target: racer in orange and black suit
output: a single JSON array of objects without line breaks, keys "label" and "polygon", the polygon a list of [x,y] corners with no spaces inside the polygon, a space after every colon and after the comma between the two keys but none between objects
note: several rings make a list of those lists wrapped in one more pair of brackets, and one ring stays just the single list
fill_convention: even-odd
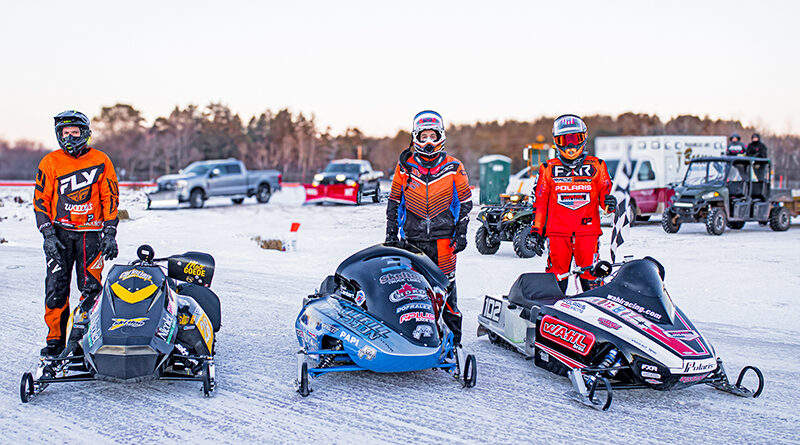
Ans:
[{"label": "racer in orange and black suit", "polygon": [[104,258],[110,260],[116,257],[118,250],[115,238],[118,222],[117,213],[119,200],[117,178],[111,160],[102,152],[89,146],[91,134],[89,119],[82,113],[70,109],[55,116],[55,131],[61,150],[50,152],[40,161],[34,192],[34,209],[38,228],[44,237],[44,249],[47,259],[47,274],[45,280],[45,320],[48,326],[47,345],[41,350],[42,356],[56,356],[64,349],[67,321],[70,315],[69,302],[71,274],[74,266],[81,299],[94,298],[102,289],[101,281]]},{"label": "racer in orange and black suit", "polygon": [[424,111],[415,115],[412,134],[414,152],[409,148],[401,153],[399,162],[394,175],[387,206],[386,243],[392,243],[403,239],[422,250],[428,257],[432,259],[450,280],[450,284],[442,313],[443,320],[454,335],[455,344],[460,345],[462,316],[458,310],[455,280],[456,254],[464,250],[468,244],[466,239],[469,212],[472,208],[472,197],[466,172],[461,162],[443,151],[446,136],[443,121],[440,115],[433,111]]},{"label": "racer in orange and black suit", "polygon": [[[581,119],[574,115],[563,115],[555,120],[553,132],[558,156],[540,165],[537,182],[534,192],[535,202],[534,206],[535,214],[531,230],[534,240],[534,251],[542,255],[545,236],[550,242],[548,265],[546,271],[557,275],[569,272],[573,256],[577,267],[592,266],[598,259],[598,244],[601,233],[599,208],[604,207],[606,212],[614,212],[617,204],[616,198],[611,194],[612,183],[603,160],[586,154],[587,127]],[[580,277],[581,287],[587,291],[595,277],[589,272],[585,272]],[[566,292],[568,278],[559,282],[561,289]]]}]

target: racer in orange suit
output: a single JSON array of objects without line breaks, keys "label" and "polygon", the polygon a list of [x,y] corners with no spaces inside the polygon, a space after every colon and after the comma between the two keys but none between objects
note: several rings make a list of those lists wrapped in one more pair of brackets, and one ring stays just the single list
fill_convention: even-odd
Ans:
[{"label": "racer in orange suit", "polygon": [[66,325],[70,314],[69,301],[71,274],[74,267],[78,287],[82,294],[81,299],[91,302],[102,289],[101,281],[104,259],[111,260],[117,256],[118,250],[115,238],[118,224],[117,212],[119,203],[117,178],[111,160],[102,152],[89,146],[91,135],[89,119],[82,113],[70,109],[55,116],[55,131],[60,149],[49,153],[40,161],[34,189],[34,208],[37,226],[44,237],[44,250],[47,258],[47,274],[45,280],[45,320],[48,327],[47,344],[41,351],[42,356],[56,356],[63,351],[66,340]]},{"label": "racer in orange suit", "polygon": [[[597,261],[599,238],[601,233],[599,208],[604,207],[606,212],[614,212],[617,204],[616,198],[611,194],[612,183],[603,160],[588,155],[585,148],[588,134],[586,124],[577,116],[568,114],[559,117],[554,121],[553,133],[557,156],[540,166],[534,194],[535,198],[535,215],[531,230],[535,250],[540,256],[544,249],[545,237],[549,239],[550,249],[546,271],[557,275],[569,272],[573,257],[578,268],[590,266]],[[587,271],[580,276],[581,288],[588,290],[594,277]],[[566,291],[568,278],[558,282],[562,290]]]},{"label": "racer in orange suit", "polygon": [[445,129],[442,117],[434,111],[427,110],[419,113],[414,117],[412,135],[412,146],[402,152],[394,176],[387,206],[386,243],[393,243],[402,239],[417,247],[433,260],[450,280],[450,284],[442,313],[443,320],[454,335],[454,343],[460,346],[462,317],[457,307],[455,276],[456,255],[467,247],[467,227],[472,206],[472,197],[466,171],[459,160],[449,155],[443,150],[446,138]]}]

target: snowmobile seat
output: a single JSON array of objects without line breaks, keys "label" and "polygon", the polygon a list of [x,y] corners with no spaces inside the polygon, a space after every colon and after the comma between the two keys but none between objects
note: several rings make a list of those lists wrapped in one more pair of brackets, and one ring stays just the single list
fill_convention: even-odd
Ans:
[{"label": "snowmobile seat", "polygon": [[509,302],[529,309],[534,305],[539,306],[554,304],[557,301],[566,297],[559,286],[555,275],[550,273],[526,273],[519,276],[510,289],[508,296]]},{"label": "snowmobile seat", "polygon": [[178,293],[182,295],[186,295],[194,299],[203,309],[210,321],[214,332],[218,332],[221,326],[221,315],[220,302],[218,296],[209,289],[203,286],[186,283],[178,286]]}]

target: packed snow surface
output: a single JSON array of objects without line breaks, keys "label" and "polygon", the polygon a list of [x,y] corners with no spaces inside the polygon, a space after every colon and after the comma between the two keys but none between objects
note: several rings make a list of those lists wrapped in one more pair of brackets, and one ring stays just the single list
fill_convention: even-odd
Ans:
[{"label": "packed snow surface", "polygon": [[[211,398],[203,398],[200,382],[156,382],[129,384],[94,382],[53,384],[29,404],[19,403],[20,374],[34,367],[46,334],[43,318],[44,259],[41,235],[36,231],[31,202],[32,187],[0,188],[0,255],[0,281],[5,308],[0,313],[0,379],[0,429],[3,443],[153,443],[159,441],[201,443],[353,443],[641,443],[797,443],[800,432],[800,344],[800,312],[798,308],[800,232],[797,221],[788,232],[778,233],[754,223],[711,237],[700,224],[684,225],[678,234],[669,235],[655,222],[634,227],[620,253],[637,257],[652,255],[665,265],[668,292],[715,347],[732,376],[749,363],[763,370],[767,385],[760,399],[744,399],[701,386],[670,392],[647,390],[616,391],[610,412],[598,412],[575,401],[569,381],[538,368],[518,354],[493,345],[484,337],[476,339],[477,318],[485,294],[504,294],[522,272],[545,270],[545,259],[517,259],[510,243],[503,243],[497,255],[481,256],[474,247],[476,205],[467,250],[458,256],[457,278],[460,309],[464,315],[464,346],[478,357],[478,386],[465,390],[444,371],[430,370],[401,374],[354,373],[326,375],[312,381],[313,394],[303,399],[294,390],[296,341],[293,325],[303,299],[350,254],[384,240],[385,203],[359,206],[303,206],[303,189],[290,187],[274,195],[271,202],[259,205],[252,198],[237,206],[225,199],[211,200],[205,209],[145,209],[143,192],[124,188],[121,207],[132,216],[119,226],[120,263],[132,260],[139,244],[151,244],[159,257],[195,249],[213,254],[217,268],[212,288],[221,297],[223,321],[217,344],[217,390]],[[284,238],[292,222],[301,222],[296,252],[263,251],[251,238]],[[600,253],[607,259],[610,227],[605,229]]]}]

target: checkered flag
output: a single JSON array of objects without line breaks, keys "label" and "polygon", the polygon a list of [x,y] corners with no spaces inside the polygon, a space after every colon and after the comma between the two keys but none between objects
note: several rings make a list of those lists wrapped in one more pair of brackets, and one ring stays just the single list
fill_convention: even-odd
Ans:
[{"label": "checkered flag", "polygon": [[633,172],[630,154],[632,147],[628,147],[626,154],[622,161],[622,170],[616,178],[615,184],[617,193],[618,203],[615,213],[610,246],[610,254],[612,263],[615,262],[616,252],[619,246],[623,244],[628,234],[630,225],[630,213],[628,209],[630,204],[630,183]]}]

